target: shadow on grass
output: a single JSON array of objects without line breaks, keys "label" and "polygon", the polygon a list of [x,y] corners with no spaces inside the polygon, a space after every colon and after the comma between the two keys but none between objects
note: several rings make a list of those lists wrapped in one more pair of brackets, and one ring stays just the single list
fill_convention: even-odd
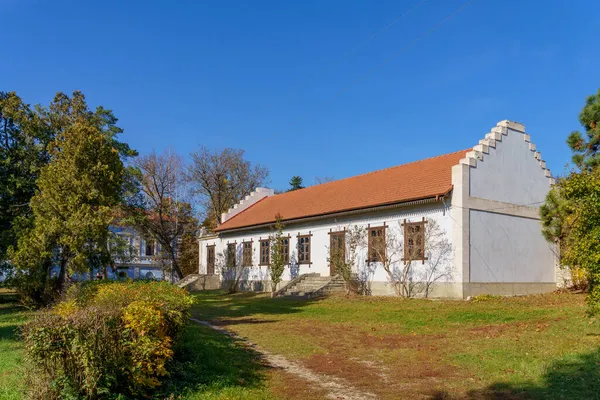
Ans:
[{"label": "shadow on grass", "polygon": [[[551,364],[539,383],[529,382],[521,384],[495,383],[486,388],[470,391],[466,398],[473,400],[493,400],[540,399],[600,399],[600,350],[594,352],[566,357]],[[437,399],[452,399],[453,397],[444,392],[438,392],[432,398]]]},{"label": "shadow on grass", "polygon": [[193,314],[203,320],[212,320],[218,317],[222,319],[227,317],[232,318],[247,317],[257,314],[269,315],[284,314],[290,314],[300,312],[303,306],[319,301],[319,298],[309,299],[293,299],[284,297],[272,298],[262,293],[251,292],[247,292],[231,294],[221,291],[203,291],[194,293],[197,303],[193,308]]},{"label": "shadow on grass", "polygon": [[269,368],[263,361],[261,355],[239,341],[209,328],[192,323],[188,323],[175,348],[175,357],[168,367],[170,376],[157,398],[162,398],[169,395],[197,398],[196,396],[204,397],[218,394],[224,391],[239,393],[255,390],[265,390],[266,372]]}]

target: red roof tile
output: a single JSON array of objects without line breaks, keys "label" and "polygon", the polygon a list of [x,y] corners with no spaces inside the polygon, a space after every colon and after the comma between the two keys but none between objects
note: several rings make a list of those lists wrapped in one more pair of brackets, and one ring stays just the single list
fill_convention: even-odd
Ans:
[{"label": "red roof tile", "polygon": [[284,221],[330,214],[339,212],[429,198],[445,194],[452,189],[451,168],[463,158],[469,149],[368,173],[356,176],[264,198],[220,225],[215,231],[223,231],[274,222],[278,212]]}]

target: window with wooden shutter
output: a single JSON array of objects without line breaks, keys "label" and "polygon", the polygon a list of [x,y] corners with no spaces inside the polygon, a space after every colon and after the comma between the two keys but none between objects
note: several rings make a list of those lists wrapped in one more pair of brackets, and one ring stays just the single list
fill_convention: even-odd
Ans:
[{"label": "window with wooden shutter", "polygon": [[298,235],[298,264],[311,264],[311,234],[307,235]]},{"label": "window with wooden shutter", "polygon": [[207,260],[206,258],[207,266],[207,274],[211,274],[211,275],[215,273],[215,245],[208,245],[207,248]]},{"label": "window with wooden shutter", "polygon": [[409,261],[422,261],[423,264],[426,259],[425,254],[425,226],[426,222],[424,217],[420,222],[404,222],[403,226],[404,228],[404,256],[403,260],[405,263]]},{"label": "window with wooden shutter", "polygon": [[232,243],[227,245],[227,253],[226,257],[227,267],[231,268],[232,267],[236,267],[236,243]]},{"label": "window with wooden shutter", "polygon": [[268,266],[270,263],[270,240],[268,239],[262,239],[264,240],[260,240],[260,264],[258,265],[263,265]]},{"label": "window with wooden shutter", "polygon": [[384,262],[386,257],[386,245],[385,232],[386,226],[376,227],[368,228],[368,262]]},{"label": "window with wooden shutter", "polygon": [[289,237],[283,237],[281,238],[282,244],[282,250],[284,261],[285,264],[289,264]]},{"label": "window with wooden shutter", "polygon": [[242,266],[246,267],[251,266],[252,266],[252,243],[251,241],[247,241],[242,243]]}]

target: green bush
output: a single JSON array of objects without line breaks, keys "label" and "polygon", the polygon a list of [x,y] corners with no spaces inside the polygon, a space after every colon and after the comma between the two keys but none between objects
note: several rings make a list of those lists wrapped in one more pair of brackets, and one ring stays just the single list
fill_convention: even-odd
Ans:
[{"label": "green bush", "polygon": [[[161,380],[168,375],[166,365],[173,355],[173,344],[186,321],[192,301],[191,297],[185,291],[165,282],[111,282],[101,283],[92,282],[72,287],[68,292],[65,299],[53,308],[40,313],[34,320],[23,328],[23,336],[29,360],[32,364],[31,374],[38,376],[30,392],[30,398],[81,398],[94,399],[107,398],[146,397],[161,384]],[[45,386],[40,388],[40,382],[46,382]]]}]

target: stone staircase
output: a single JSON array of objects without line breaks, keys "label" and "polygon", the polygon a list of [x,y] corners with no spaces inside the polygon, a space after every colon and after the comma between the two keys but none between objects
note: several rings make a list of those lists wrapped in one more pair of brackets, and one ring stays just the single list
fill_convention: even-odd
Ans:
[{"label": "stone staircase", "polygon": [[175,283],[178,287],[183,288],[194,282],[200,278],[200,274],[190,274]]},{"label": "stone staircase", "polygon": [[277,296],[305,298],[311,298],[323,296],[333,292],[345,292],[345,281],[339,276],[329,276],[321,277],[320,274],[305,274],[293,280],[277,292]]}]

